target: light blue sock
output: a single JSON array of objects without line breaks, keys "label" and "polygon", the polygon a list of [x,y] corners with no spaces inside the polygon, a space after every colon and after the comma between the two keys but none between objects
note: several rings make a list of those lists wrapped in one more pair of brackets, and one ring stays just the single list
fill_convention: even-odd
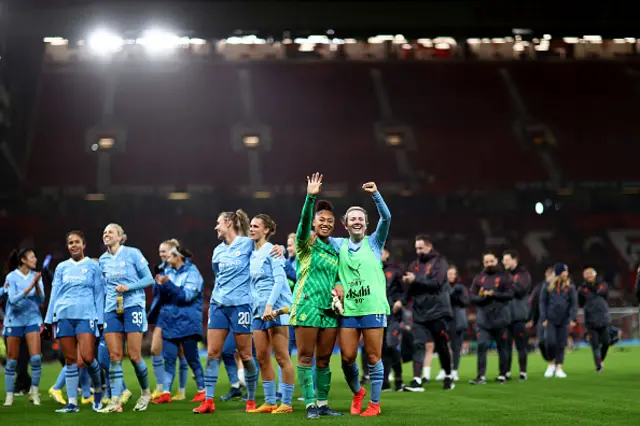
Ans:
[{"label": "light blue sock", "polygon": [[279,395],[280,393],[280,397],[282,397],[283,391],[283,387],[282,370],[280,366],[278,364],[277,371],[277,378],[278,382],[277,391]]},{"label": "light blue sock", "polygon": [[188,377],[189,366],[187,361],[185,357],[181,357],[183,358],[179,358],[179,388],[180,390],[184,390],[186,388]]},{"label": "light blue sock", "polygon": [[5,371],[5,388],[7,393],[13,393],[14,391],[15,378],[17,365],[17,360],[9,359],[6,364]]},{"label": "light blue sock", "polygon": [[265,402],[270,405],[276,405],[276,384],[275,380],[269,381],[264,381],[263,379],[263,386],[264,392]]},{"label": "light blue sock", "polygon": [[382,389],[384,374],[384,369],[383,364],[380,359],[376,364],[368,364],[371,387],[371,395],[370,399],[372,403],[377,404],[379,403]]},{"label": "light blue sock", "polygon": [[257,386],[258,376],[258,370],[255,363],[253,358],[245,361],[243,359],[243,364],[245,371],[245,379],[247,387],[247,401],[255,401],[256,390]]},{"label": "light blue sock", "polygon": [[31,387],[39,387],[41,377],[42,369],[42,359],[40,354],[31,357],[30,360],[32,376],[31,383]]},{"label": "light blue sock", "polygon": [[54,390],[60,390],[64,387],[66,382],[65,379],[66,374],[67,370],[67,366],[64,366],[61,370],[59,374],[53,387]]},{"label": "light blue sock", "polygon": [[90,379],[89,374],[87,368],[80,368],[79,371],[79,380],[82,391],[82,395],[85,399],[90,397],[91,396],[90,385]]},{"label": "light blue sock", "polygon": [[357,361],[350,365],[343,362],[342,364],[342,368],[344,375],[346,381],[352,392],[355,394],[359,392],[361,387],[359,380],[359,371]]},{"label": "light blue sock", "polygon": [[112,398],[120,397],[123,390],[123,380],[122,361],[112,361],[110,367],[109,373],[110,377],[111,392]]},{"label": "light blue sock", "polygon": [[69,399],[76,399],[77,401],[78,396],[79,370],[76,364],[72,364],[65,367],[66,371],[66,392]]},{"label": "light blue sock", "polygon": [[154,373],[156,380],[156,386],[158,387],[164,385],[164,361],[163,356],[152,356],[152,365]]},{"label": "light blue sock", "polygon": [[283,383],[282,403],[289,406],[292,406],[292,398],[294,391],[294,384],[289,384]]},{"label": "light blue sock", "polygon": [[218,374],[220,361],[220,358],[212,359],[214,358],[208,358],[204,378],[206,393],[206,399],[213,399],[215,395],[215,389],[218,378]]},{"label": "light blue sock", "polygon": [[145,391],[149,389],[148,380],[148,370],[144,359],[142,359],[138,362],[133,364],[135,372],[142,390]]}]

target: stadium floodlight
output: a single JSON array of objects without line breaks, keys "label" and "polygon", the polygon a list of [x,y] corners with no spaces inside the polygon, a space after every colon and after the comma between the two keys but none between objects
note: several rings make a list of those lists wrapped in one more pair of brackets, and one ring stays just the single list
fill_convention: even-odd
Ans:
[{"label": "stadium floodlight", "polygon": [[170,51],[176,48],[180,43],[180,37],[174,33],[167,31],[157,30],[149,30],[144,33],[142,38],[136,40],[137,44],[143,45],[147,50],[154,53],[158,53]]},{"label": "stadium floodlight", "polygon": [[247,136],[243,136],[242,140],[244,145],[248,148],[254,148],[260,145],[260,136],[258,135],[245,135]]},{"label": "stadium floodlight", "polygon": [[544,210],[544,206],[543,203],[539,202],[538,201],[535,205],[535,212],[539,215],[543,214]]},{"label": "stadium floodlight", "polygon": [[172,192],[168,194],[167,195],[167,199],[170,200],[187,200],[191,198],[191,195],[187,192]]},{"label": "stadium floodlight", "polygon": [[112,149],[115,143],[115,142],[114,138],[108,137],[103,137],[98,140],[98,147],[102,150],[108,150]]},{"label": "stadium floodlight", "polygon": [[122,38],[112,33],[108,32],[104,30],[98,30],[91,35],[88,40],[88,44],[91,49],[98,54],[107,54],[114,53],[121,49],[123,42]]}]

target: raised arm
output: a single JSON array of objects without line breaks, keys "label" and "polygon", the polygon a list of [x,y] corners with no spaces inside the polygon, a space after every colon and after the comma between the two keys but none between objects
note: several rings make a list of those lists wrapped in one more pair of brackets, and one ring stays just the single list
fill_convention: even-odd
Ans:
[{"label": "raised arm", "polygon": [[379,253],[384,246],[387,239],[390,227],[391,215],[389,209],[377,188],[376,183],[370,182],[363,185],[363,189],[367,192],[371,194],[379,214],[379,219],[376,230],[370,239],[371,243],[373,245],[374,252]]},{"label": "raised arm", "polygon": [[312,227],[314,209],[317,193],[318,195],[321,189],[323,176],[318,173],[314,173],[311,177],[307,177],[307,195],[303,207],[300,220],[296,234],[296,244],[298,248],[304,247],[308,244]]}]

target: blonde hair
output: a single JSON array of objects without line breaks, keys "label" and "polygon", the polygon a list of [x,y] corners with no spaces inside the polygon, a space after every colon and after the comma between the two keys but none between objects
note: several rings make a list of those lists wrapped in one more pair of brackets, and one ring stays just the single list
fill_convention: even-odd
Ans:
[{"label": "blonde hair", "polygon": [[109,223],[105,228],[111,227],[115,228],[117,232],[121,237],[122,238],[120,244],[124,244],[127,240],[127,236],[122,226],[116,223]]},{"label": "blonde hair", "polygon": [[177,248],[176,249],[180,247],[180,244],[178,240],[174,238],[170,239],[169,239],[162,242],[161,245],[166,245],[173,249],[173,248]]},{"label": "blonde hair", "polygon": [[222,212],[219,217],[223,217],[224,220],[231,221],[234,229],[238,235],[245,236],[249,235],[250,221],[248,215],[241,209],[239,209],[234,212]]},{"label": "blonde hair", "polygon": [[555,276],[551,281],[548,286],[547,290],[550,292],[554,291],[560,285],[561,285],[563,290],[564,289],[570,287],[571,283],[570,278],[564,279],[563,280],[561,276]]},{"label": "blonde hair", "polygon": [[296,238],[296,233],[290,233],[289,235],[288,233],[287,240],[288,240],[293,238],[295,242]]},{"label": "blonde hair", "polygon": [[367,211],[363,208],[359,206],[351,206],[346,212],[342,218],[343,225],[347,223],[349,213],[354,211],[358,211],[362,212],[365,216],[365,222],[368,226],[368,215]]}]

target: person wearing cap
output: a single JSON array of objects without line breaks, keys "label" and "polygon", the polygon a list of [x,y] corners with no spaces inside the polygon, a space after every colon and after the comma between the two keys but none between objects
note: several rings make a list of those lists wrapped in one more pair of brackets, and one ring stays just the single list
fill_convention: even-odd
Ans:
[{"label": "person wearing cap", "polygon": [[567,378],[566,374],[563,370],[565,348],[570,328],[576,327],[577,310],[578,306],[576,289],[570,279],[567,265],[559,263],[554,266],[554,277],[547,287],[543,287],[540,298],[540,319],[544,328],[546,349],[549,362],[544,377],[549,378],[554,376],[560,378]]}]

